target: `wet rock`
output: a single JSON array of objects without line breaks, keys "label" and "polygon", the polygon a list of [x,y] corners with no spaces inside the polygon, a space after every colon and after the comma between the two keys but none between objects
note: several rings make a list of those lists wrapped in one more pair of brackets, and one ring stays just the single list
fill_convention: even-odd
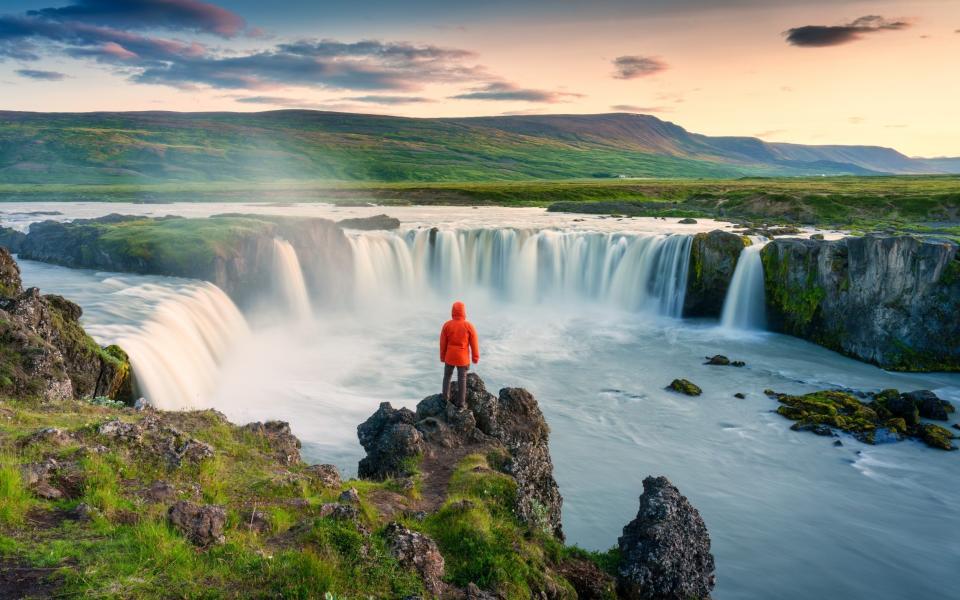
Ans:
[{"label": "wet rock", "polygon": [[141,397],[134,402],[133,406],[134,410],[138,411],[142,411],[147,410],[150,406],[149,402],[145,398]]},{"label": "wet rock", "polygon": [[833,436],[834,434],[833,429],[828,425],[820,423],[800,423],[798,422],[791,426],[791,429],[795,431],[807,431],[819,436]]},{"label": "wet rock", "polygon": [[940,399],[936,394],[928,390],[918,390],[910,392],[904,393],[903,397],[913,402],[918,408],[919,416],[925,418],[936,420],[945,421],[949,420],[949,414],[953,413],[955,409],[951,403],[945,400]]},{"label": "wet rock", "polygon": [[919,421],[919,409],[916,402],[905,394],[900,394],[898,390],[892,389],[888,389],[882,391],[874,396],[874,402],[883,409],[887,411],[894,417],[903,418],[907,425],[911,426],[916,425]]},{"label": "wet rock", "polygon": [[711,365],[715,365],[722,366],[730,365],[730,361],[728,357],[719,354],[711,357],[707,357],[707,362],[703,364]]},{"label": "wet rock", "polygon": [[351,487],[341,493],[338,499],[339,503],[350,504],[355,504],[355,505],[360,503],[360,498],[359,493],[357,489]]},{"label": "wet rock", "polygon": [[833,444],[836,447],[842,447],[843,445],[842,441],[839,440],[835,440]]},{"label": "wet rock", "polygon": [[300,452],[301,444],[300,440],[293,435],[288,423],[280,421],[270,421],[263,423],[251,423],[244,426],[244,430],[266,439],[274,454],[281,463],[288,466],[297,464],[301,462]]},{"label": "wet rock", "polygon": [[391,553],[402,567],[416,571],[422,579],[426,590],[433,596],[439,597],[443,592],[445,587],[443,580],[445,569],[444,559],[436,543],[429,537],[421,533],[410,530],[393,521],[386,528],[384,534]]},{"label": "wet rock", "polygon": [[960,424],[956,423],[951,426],[955,429],[956,429],[960,430]]},{"label": "wet rock", "polygon": [[746,363],[743,361],[735,360],[737,361],[731,361],[730,366],[737,367],[744,367]]},{"label": "wet rock", "polygon": [[696,219],[692,218],[683,218],[678,221],[678,224],[697,224],[698,222]]},{"label": "wet rock", "polygon": [[317,482],[323,487],[328,488],[340,488],[342,484],[341,476],[336,466],[329,464],[310,465],[304,470],[308,477]]},{"label": "wet rock", "polygon": [[815,233],[810,236],[810,239],[817,240],[824,240],[825,238],[823,234],[821,233]]},{"label": "wet rock", "polygon": [[[359,464],[359,476],[377,479],[410,476],[413,462],[422,457],[448,456],[453,449],[469,448],[480,453],[501,448],[506,456],[501,470],[512,476],[518,484],[516,514],[526,523],[562,538],[560,519],[561,497],[553,475],[553,468],[548,446],[549,430],[537,403],[530,393],[518,388],[503,388],[497,397],[487,391],[481,379],[471,372],[468,376],[467,409],[461,409],[446,403],[440,395],[429,396],[420,402],[415,413],[406,409],[393,409],[389,403],[381,404],[376,413],[358,427],[358,437],[368,455]],[[454,384],[453,396],[458,393]]]},{"label": "wet rock", "polygon": [[686,379],[674,379],[667,388],[667,389],[690,396],[698,396],[702,394],[702,391],[700,387]]},{"label": "wet rock", "polygon": [[734,394],[734,398],[735,397],[739,399],[745,399],[746,397],[746,395],[745,394],[741,392],[738,392]]},{"label": "wet rock", "polygon": [[684,299],[683,315],[690,317],[719,317],[735,268],[745,244],[749,244],[749,238],[722,230],[715,230],[708,233],[698,233],[692,237],[686,293]]},{"label": "wet rock", "polygon": [[617,586],[621,597],[632,600],[645,599],[653,600],[670,599],[708,599],[715,583],[713,556],[710,551],[710,538],[706,527],[699,513],[666,477],[647,477],[643,482],[644,492],[640,499],[640,507],[636,518],[627,525],[618,541],[621,556],[618,568]]},{"label": "wet rock", "polygon": [[225,542],[224,529],[226,521],[226,512],[223,507],[212,505],[201,505],[186,501],[178,501],[168,510],[168,521],[188,539],[198,546],[204,547],[214,544],[219,544]]},{"label": "wet rock", "polygon": [[918,426],[918,435],[928,446],[944,450],[954,450],[958,449],[952,444],[953,434],[947,429],[938,425],[927,423],[923,423]]}]

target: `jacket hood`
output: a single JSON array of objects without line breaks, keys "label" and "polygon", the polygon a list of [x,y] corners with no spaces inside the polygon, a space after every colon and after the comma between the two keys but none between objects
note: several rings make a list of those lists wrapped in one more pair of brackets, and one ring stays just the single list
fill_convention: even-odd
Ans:
[{"label": "jacket hood", "polygon": [[451,311],[451,315],[453,319],[465,319],[466,315],[465,306],[463,302],[458,301],[453,303]]}]

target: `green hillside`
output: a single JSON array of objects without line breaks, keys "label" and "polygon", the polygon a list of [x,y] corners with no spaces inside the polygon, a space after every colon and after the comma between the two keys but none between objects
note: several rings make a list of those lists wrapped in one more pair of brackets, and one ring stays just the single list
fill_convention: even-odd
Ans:
[{"label": "green hillside", "polygon": [[0,183],[136,184],[169,182],[309,180],[403,182],[653,177],[717,178],[762,175],[872,174],[895,171],[929,172],[941,168],[908,158],[892,150],[851,146],[841,153],[836,148],[800,147],[789,152],[753,138],[714,138],[693,134],[676,125],[646,115],[560,115],[533,117],[489,117],[458,119],[420,119],[311,111],[275,111],[259,113],[36,113],[0,112]]}]

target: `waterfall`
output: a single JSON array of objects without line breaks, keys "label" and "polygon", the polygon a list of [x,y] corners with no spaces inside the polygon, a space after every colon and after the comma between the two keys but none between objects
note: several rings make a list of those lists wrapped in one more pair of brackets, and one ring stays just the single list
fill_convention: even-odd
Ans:
[{"label": "waterfall", "polygon": [[435,230],[419,229],[399,234],[388,232],[366,232],[349,234],[353,252],[356,299],[374,301],[385,294],[416,297],[428,290],[447,296],[472,291],[485,291],[503,300],[531,304],[564,300],[591,300],[610,303],[625,309],[673,317],[681,316],[686,287],[691,237],[686,235],[644,235],[512,229]]},{"label": "waterfall", "polygon": [[308,318],[311,313],[311,305],[303,274],[296,251],[290,243],[281,239],[274,239],[274,275],[276,288],[287,307],[295,317],[302,320]]},{"label": "waterfall", "polygon": [[215,285],[204,283],[182,294],[163,301],[140,330],[126,335],[117,342],[129,355],[138,386],[151,405],[164,410],[187,409],[206,406],[218,380],[219,366],[230,347],[248,333],[247,323],[233,302]]},{"label": "waterfall", "polygon": [[749,330],[763,330],[766,326],[764,279],[763,267],[760,254],[764,244],[754,242],[751,246],[746,246],[741,252],[724,302],[721,320],[721,326],[728,329]]}]

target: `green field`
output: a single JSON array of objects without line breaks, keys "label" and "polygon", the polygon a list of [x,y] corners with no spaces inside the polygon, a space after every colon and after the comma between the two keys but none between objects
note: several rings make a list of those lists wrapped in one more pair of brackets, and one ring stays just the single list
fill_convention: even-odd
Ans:
[{"label": "green field", "polygon": [[715,217],[738,221],[762,220],[770,222],[813,224],[857,229],[883,227],[922,232],[930,231],[960,235],[960,176],[911,176],[865,177],[846,176],[806,178],[672,179],[638,179],[506,182],[420,183],[288,182],[268,183],[224,182],[94,185],[38,184],[0,184],[0,199],[7,201],[90,201],[156,203],[179,202],[329,202],[346,203],[369,202],[386,205],[465,205],[540,206],[555,210],[639,216],[688,216]]}]

